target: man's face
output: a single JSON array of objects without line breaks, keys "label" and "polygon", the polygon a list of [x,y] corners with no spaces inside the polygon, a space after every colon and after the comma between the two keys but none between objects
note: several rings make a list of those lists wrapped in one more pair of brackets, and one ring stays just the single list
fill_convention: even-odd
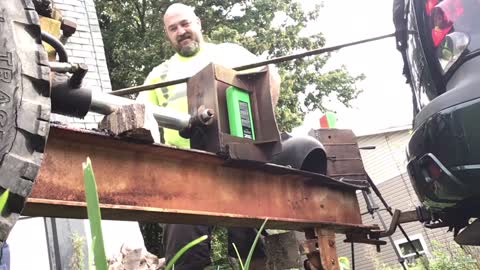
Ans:
[{"label": "man's face", "polygon": [[199,51],[201,43],[203,42],[203,37],[201,33],[201,24],[199,19],[195,15],[182,12],[177,12],[170,14],[166,15],[164,19],[165,29],[170,42],[176,51],[181,55],[187,57],[195,55]]}]

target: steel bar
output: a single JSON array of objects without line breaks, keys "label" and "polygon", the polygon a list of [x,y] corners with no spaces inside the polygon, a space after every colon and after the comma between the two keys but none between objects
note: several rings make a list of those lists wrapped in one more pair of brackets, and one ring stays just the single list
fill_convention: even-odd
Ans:
[{"label": "steel bar", "polygon": [[265,65],[279,63],[293,60],[315,55],[317,55],[337,50],[347,47],[375,41],[387,38],[394,37],[396,33],[387,34],[375,37],[347,43],[333,46],[325,48],[320,48],[300,53],[274,58],[267,60],[238,67],[234,69],[239,71],[258,67],[265,66]]},{"label": "steel bar", "polygon": [[[361,44],[376,41],[387,38],[394,37],[396,33],[392,33],[375,37],[329,47],[316,49],[304,52],[281,57],[274,58],[263,61],[233,68],[235,70],[240,71],[264,66],[270,64],[280,63],[309,56],[317,55],[341,49],[343,48]],[[112,95],[122,96],[137,93],[144,91],[178,84],[182,83],[186,83],[190,78],[186,77],[170,81],[147,85],[137,86],[122,89],[111,92]]]},{"label": "steel bar", "polygon": [[88,155],[92,160],[93,168],[96,176],[102,215],[104,219],[196,224],[217,224],[227,226],[255,227],[260,225],[265,218],[270,218],[267,227],[283,229],[298,229],[318,227],[329,229],[339,233],[368,231],[376,227],[363,225],[354,186],[342,183],[323,175],[300,171],[285,167],[266,164],[238,163],[233,164],[213,154],[196,150],[182,150],[162,145],[147,145],[127,142],[98,133],[78,131],[51,127],[47,148],[37,181],[23,214],[31,216],[45,216],[71,218],[86,218],[84,189],[81,165]]},{"label": "steel bar", "polygon": [[70,73],[74,72],[76,68],[76,64],[73,64],[65,62],[49,62],[50,70],[53,72],[65,73],[70,72]]},{"label": "steel bar", "polygon": [[183,83],[185,83],[191,78],[188,77],[184,78],[153,84],[148,85],[136,86],[122,89],[113,91],[110,94],[112,95],[121,96],[138,93],[143,91],[155,89]]}]

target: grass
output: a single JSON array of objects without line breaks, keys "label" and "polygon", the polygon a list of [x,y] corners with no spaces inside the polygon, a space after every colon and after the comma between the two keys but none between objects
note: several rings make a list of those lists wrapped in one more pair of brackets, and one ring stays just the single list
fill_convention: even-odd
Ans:
[{"label": "grass", "polygon": [[249,253],[245,262],[243,262],[241,257],[235,244],[233,243],[232,243],[240,264],[241,270],[249,270],[252,257],[256,246],[262,232],[268,220],[269,219],[265,219],[265,220],[258,231],[250,249]]},{"label": "grass", "polygon": [[107,270],[107,261],[105,253],[104,243],[102,231],[101,226],[101,216],[98,196],[96,183],[94,174],[90,158],[87,157],[86,162],[82,164],[84,173],[85,194],[86,196],[88,217],[92,236],[92,246],[94,258],[95,266],[96,270]]}]

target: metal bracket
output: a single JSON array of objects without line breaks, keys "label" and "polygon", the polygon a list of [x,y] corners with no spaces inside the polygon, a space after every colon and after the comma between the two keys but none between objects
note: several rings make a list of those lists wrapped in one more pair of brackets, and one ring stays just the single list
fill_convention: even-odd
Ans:
[{"label": "metal bracket", "polygon": [[373,230],[368,233],[356,233],[346,234],[347,238],[343,242],[356,243],[361,243],[375,245],[377,246],[377,251],[380,251],[380,246],[386,244],[386,241],[380,240],[378,239],[388,237],[394,234],[399,224],[413,222],[417,221],[421,222],[425,222],[430,221],[428,213],[425,209],[421,207],[417,207],[415,210],[403,212],[397,209],[394,212],[389,228],[385,231],[381,230]]},{"label": "metal bracket", "polygon": [[304,231],[307,240],[300,244],[300,250],[302,254],[307,256],[307,259],[304,263],[304,268],[308,270],[340,270],[339,266],[337,254],[336,249],[335,232],[333,230],[317,227],[317,228]]},{"label": "metal bracket", "polygon": [[[264,71],[245,74],[239,73],[233,70],[218,65],[210,64],[188,80],[187,85],[187,90],[189,113],[193,115],[201,105],[211,109],[215,117],[212,124],[204,128],[202,136],[191,136],[191,149],[199,149],[213,153],[218,153],[230,159],[237,160],[246,160],[264,162],[269,162],[272,156],[281,151],[281,141],[274,115],[274,110],[271,99],[269,75],[269,68]],[[255,140],[232,136],[230,132],[226,101],[226,91],[229,86],[234,86],[249,93],[252,103],[252,117],[256,136]]]}]

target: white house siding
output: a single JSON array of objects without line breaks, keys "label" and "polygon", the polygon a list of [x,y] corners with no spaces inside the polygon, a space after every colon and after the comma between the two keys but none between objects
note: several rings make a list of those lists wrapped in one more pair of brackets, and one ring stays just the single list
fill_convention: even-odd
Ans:
[{"label": "white house siding", "polygon": [[360,147],[373,146],[377,147],[373,150],[361,150],[361,154],[365,169],[372,179],[377,184],[395,177],[406,172],[406,167],[407,163],[406,158],[406,148],[408,141],[410,138],[410,134],[408,130],[403,130],[401,131],[358,137],[358,143]]}]

